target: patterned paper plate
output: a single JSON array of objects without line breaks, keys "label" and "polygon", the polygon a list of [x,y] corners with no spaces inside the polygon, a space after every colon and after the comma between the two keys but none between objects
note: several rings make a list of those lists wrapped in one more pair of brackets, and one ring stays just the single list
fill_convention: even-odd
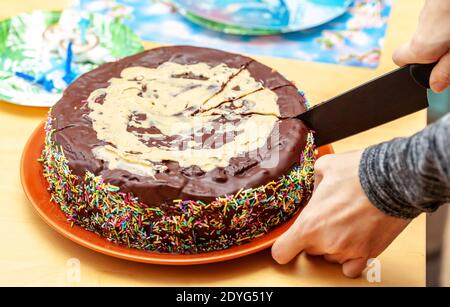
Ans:
[{"label": "patterned paper plate", "polygon": [[[115,60],[142,51],[143,47],[140,39],[128,28],[119,21],[95,14],[74,10],[68,10],[63,12],[53,11],[36,11],[29,13],[24,13],[0,22],[0,100],[20,105],[49,107],[58,101],[65,87],[78,76],[105,62]],[[67,71],[66,64],[70,62],[70,67]],[[70,61],[68,54],[70,41]]]},{"label": "patterned paper plate", "polygon": [[211,29],[231,34],[244,35],[265,35],[290,32],[304,30],[324,24],[340,16],[345,13],[353,0],[206,0],[202,1],[190,0],[171,0],[181,14],[191,21]]}]

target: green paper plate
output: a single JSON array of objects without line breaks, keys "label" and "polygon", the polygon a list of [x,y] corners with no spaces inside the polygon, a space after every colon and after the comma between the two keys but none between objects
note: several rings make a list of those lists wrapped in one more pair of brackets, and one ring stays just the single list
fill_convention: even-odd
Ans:
[{"label": "green paper plate", "polygon": [[[66,85],[62,78],[65,74],[64,65],[69,41],[73,42],[73,57],[72,70],[77,76],[89,71],[105,62],[112,61],[144,50],[141,40],[127,27],[118,20],[111,19],[101,15],[72,10],[62,12],[56,11],[35,11],[18,15],[0,22],[0,100],[21,105],[46,107],[51,106],[59,100]],[[16,72],[24,73],[37,78],[44,74],[54,81],[55,89],[49,92],[39,85],[15,76]],[[89,23],[82,37],[78,22],[82,18]]]},{"label": "green paper plate", "polygon": [[192,0],[170,0],[178,12],[194,23],[216,31],[238,35],[269,35],[299,31],[305,30],[322,25],[344,14],[353,2],[353,0],[311,0],[293,1],[275,0],[271,1],[257,0],[204,0],[200,1]]},{"label": "green paper plate", "polygon": [[183,12],[183,16],[192,22],[212,30],[228,34],[239,35],[273,35],[278,34],[281,32],[278,30],[265,29],[253,28],[249,27],[249,28],[226,24],[207,19],[197,15],[191,12]]}]

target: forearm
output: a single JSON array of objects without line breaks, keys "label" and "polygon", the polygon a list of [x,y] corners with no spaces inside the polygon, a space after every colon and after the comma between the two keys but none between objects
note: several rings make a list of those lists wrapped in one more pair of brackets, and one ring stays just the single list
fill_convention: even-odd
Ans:
[{"label": "forearm", "polygon": [[359,168],[359,176],[361,184],[368,198],[377,208],[390,215],[403,218],[413,218],[422,212],[428,212],[433,211],[443,204],[450,201],[450,114],[411,137],[401,138],[367,148],[362,155]]}]

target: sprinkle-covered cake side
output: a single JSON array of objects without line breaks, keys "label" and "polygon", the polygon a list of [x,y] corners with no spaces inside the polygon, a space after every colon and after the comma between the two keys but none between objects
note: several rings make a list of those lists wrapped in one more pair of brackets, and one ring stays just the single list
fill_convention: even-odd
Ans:
[{"label": "sprinkle-covered cake side", "polygon": [[52,135],[54,130],[50,116],[46,126],[46,137],[41,159],[44,169],[44,176],[48,181],[52,201],[56,202],[72,224],[81,226],[115,243],[138,249],[170,253],[197,253],[224,249],[245,243],[266,233],[271,229],[289,219],[309,200],[314,183],[314,148],[312,132],[308,135],[307,144],[299,158],[299,165],[288,174],[257,188],[241,190],[234,195],[225,195],[209,203],[192,200],[177,200],[159,207],[146,207],[130,193],[121,192],[119,187],[107,183],[100,177],[88,172],[82,177],[72,173],[62,150],[53,140]]}]

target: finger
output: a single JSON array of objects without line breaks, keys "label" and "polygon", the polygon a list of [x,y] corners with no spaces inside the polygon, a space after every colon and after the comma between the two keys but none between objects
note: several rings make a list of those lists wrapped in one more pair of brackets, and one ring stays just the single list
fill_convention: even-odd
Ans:
[{"label": "finger", "polygon": [[329,262],[334,263],[343,264],[347,259],[346,260],[343,256],[336,254],[325,254],[324,257],[325,260]]},{"label": "finger", "polygon": [[360,276],[362,272],[366,267],[367,261],[367,259],[363,258],[359,258],[355,259],[349,260],[344,263],[342,268],[343,272],[344,275],[350,278],[355,278]]},{"label": "finger", "polygon": [[324,196],[321,192],[322,189],[318,189],[312,196],[306,208],[297,218],[293,225],[276,240],[271,250],[273,259],[281,264],[285,264],[289,262],[306,248],[310,251],[315,253],[322,254],[320,244],[317,240],[311,238],[311,232],[302,225],[307,225],[306,217],[307,219],[306,210],[310,207],[314,207],[314,204],[323,202]]},{"label": "finger", "polygon": [[401,67],[405,65],[406,65],[406,58],[410,57],[409,52],[408,44],[403,44],[394,51],[392,58],[395,64]]},{"label": "finger", "polygon": [[439,50],[433,51],[435,50],[428,50],[429,48],[425,46],[422,48],[413,48],[410,42],[401,46],[394,51],[393,56],[393,60],[399,67],[403,66],[407,64],[425,64],[432,63],[439,59],[439,58],[442,53],[438,53]]},{"label": "finger", "polygon": [[323,173],[324,165],[323,167],[324,161],[324,157],[322,157],[317,160],[316,161],[314,167],[314,187],[313,192],[315,192],[318,186],[322,180],[323,178]]},{"label": "finger", "polygon": [[393,55],[393,59],[394,63],[401,67],[407,64],[414,63],[419,63],[419,61],[420,57],[416,54],[412,50],[409,43],[402,45],[394,51]]},{"label": "finger", "polygon": [[272,256],[277,263],[281,264],[285,264],[289,262],[297,255],[303,251],[304,247],[304,240],[301,234],[297,231],[299,227],[295,224],[298,224],[300,219],[300,215],[294,224],[282,235],[276,240],[271,250]]},{"label": "finger", "polygon": [[443,92],[450,84],[450,52],[444,55],[439,61],[433,69],[431,74],[430,81],[430,85],[432,90],[437,93]]},{"label": "finger", "polygon": [[314,184],[313,193],[315,192],[323,178],[323,175],[319,172],[315,172],[314,177]]}]

